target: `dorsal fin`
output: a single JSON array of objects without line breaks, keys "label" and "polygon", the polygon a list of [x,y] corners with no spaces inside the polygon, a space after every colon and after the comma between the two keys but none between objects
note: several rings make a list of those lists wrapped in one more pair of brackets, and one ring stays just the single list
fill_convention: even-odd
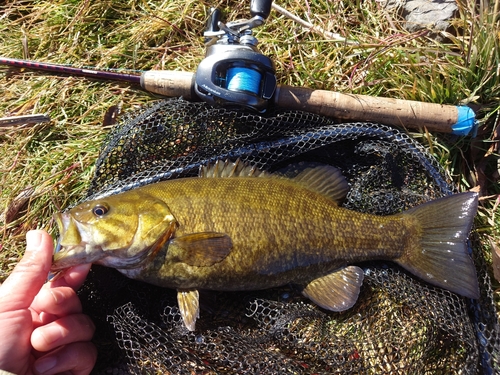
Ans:
[{"label": "dorsal fin", "polygon": [[[349,185],[339,169],[329,165],[319,164],[314,164],[314,166],[306,166],[309,164],[301,164],[297,165],[300,171],[295,170],[295,166],[290,166],[284,170],[275,174],[261,170],[256,167],[243,162],[239,158],[235,162],[218,160],[214,164],[209,164],[200,168],[199,176],[206,178],[256,177],[260,177],[289,178],[309,190],[316,192],[333,200],[334,202],[339,203],[344,199],[349,189]],[[295,176],[290,177],[289,172]]]},{"label": "dorsal fin", "polygon": [[329,198],[338,203],[340,203],[345,197],[349,189],[349,184],[339,169],[329,165],[320,165],[318,166],[306,168],[299,173],[293,180],[308,189],[316,192]]},{"label": "dorsal fin", "polygon": [[201,167],[199,173],[199,177],[212,178],[246,177],[268,177],[272,175],[269,172],[263,171],[254,166],[248,164],[243,162],[239,158],[234,162],[227,160],[223,161],[218,159],[215,163],[206,165]]}]

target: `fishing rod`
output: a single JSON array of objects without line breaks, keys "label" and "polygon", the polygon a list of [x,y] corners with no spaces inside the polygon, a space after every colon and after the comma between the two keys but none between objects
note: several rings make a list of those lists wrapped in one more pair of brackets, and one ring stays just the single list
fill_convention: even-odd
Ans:
[{"label": "fishing rod", "polygon": [[115,80],[138,84],[147,91],[169,97],[182,97],[187,100],[203,100],[213,105],[236,109],[244,108],[262,113],[271,105],[284,109],[301,110],[347,121],[367,121],[390,125],[447,133],[463,136],[475,133],[476,124],[474,111],[466,106],[457,106],[354,94],[345,94],[338,92],[283,85],[277,85],[273,62],[256,48],[258,41],[252,34],[252,29],[263,24],[270,14],[272,1],[268,0],[252,0],[250,7],[251,19],[226,23],[221,22],[221,12],[214,8],[207,22],[205,33],[206,55],[195,72],[155,70],[145,71],[140,74],[131,74],[73,67],[69,66],[0,57],[0,65],[10,66],[105,80]]},{"label": "fishing rod", "polygon": [[140,84],[140,75],[127,74],[81,68],[71,66],[39,62],[26,60],[16,59],[4,57],[0,57],[0,65],[12,66],[13,67],[44,71],[68,75],[89,77],[106,80],[115,80],[124,81],[132,83]]}]

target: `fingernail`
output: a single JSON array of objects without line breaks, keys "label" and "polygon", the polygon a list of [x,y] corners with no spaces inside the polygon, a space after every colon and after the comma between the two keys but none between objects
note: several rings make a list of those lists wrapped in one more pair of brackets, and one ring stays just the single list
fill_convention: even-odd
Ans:
[{"label": "fingernail", "polygon": [[48,371],[56,366],[57,362],[57,358],[53,357],[45,357],[38,359],[34,364],[35,370],[41,374],[42,374]]},{"label": "fingernail", "polygon": [[41,335],[43,339],[48,346],[65,335],[64,329],[60,326],[55,324],[48,324],[48,325],[41,327],[40,327],[34,331],[33,330],[32,336],[36,334]]},{"label": "fingernail", "polygon": [[39,247],[41,243],[42,235],[39,231],[34,230],[26,232],[26,236],[27,248],[33,249]]},{"label": "fingernail", "polygon": [[49,289],[50,292],[53,298],[56,305],[60,304],[61,302],[65,300],[65,295],[60,290],[54,289]]}]

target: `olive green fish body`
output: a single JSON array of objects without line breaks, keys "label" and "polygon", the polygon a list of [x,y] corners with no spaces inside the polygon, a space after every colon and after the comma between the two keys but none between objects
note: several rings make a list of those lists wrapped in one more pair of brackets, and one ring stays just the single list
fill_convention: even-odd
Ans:
[{"label": "olive green fish body", "polygon": [[344,265],[371,259],[393,259],[398,257],[404,249],[402,243],[406,230],[406,222],[402,216],[385,217],[356,213],[339,207],[330,199],[285,179],[232,178],[228,179],[183,179],[146,187],[147,194],[169,203],[169,207],[179,225],[176,231],[176,237],[196,233],[210,232],[227,234],[232,240],[232,249],[224,259],[208,267],[198,267],[187,264],[176,254],[184,250],[176,248],[175,243],[167,243],[156,259],[138,272],[133,271],[134,277],[158,285],[177,288],[194,288],[224,290],[245,290],[260,289],[283,285],[291,282],[302,283],[326,274]]},{"label": "olive green fish body", "polygon": [[466,244],[477,208],[477,193],[462,193],[432,201],[399,214],[384,217],[355,212],[339,207],[337,202],[345,196],[349,186],[338,170],[330,166],[319,166],[304,169],[293,178],[273,176],[240,163],[219,162],[203,170],[202,177],[165,181],[93,201],[86,202],[56,217],[59,226],[61,251],[54,254],[52,270],[57,271],[79,264],[90,262],[116,268],[128,277],[158,285],[177,289],[179,306],[186,327],[193,331],[199,312],[198,289],[223,290],[251,290],[268,288],[293,283],[302,287],[302,293],[321,307],[334,311],[345,311],[356,302],[364,276],[363,270],[354,264],[368,260],[390,260],[399,264],[415,275],[432,284],[471,298],[478,298],[478,280]]}]

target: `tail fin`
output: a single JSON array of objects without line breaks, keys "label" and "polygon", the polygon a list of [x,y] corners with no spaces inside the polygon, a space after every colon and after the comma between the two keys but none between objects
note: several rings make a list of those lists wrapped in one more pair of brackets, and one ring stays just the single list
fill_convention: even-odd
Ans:
[{"label": "tail fin", "polygon": [[416,224],[419,238],[404,255],[396,260],[397,263],[424,280],[432,284],[464,296],[475,299],[479,297],[479,287],[475,267],[468,252],[467,241],[477,209],[478,201],[476,193],[462,193],[438,199],[413,208],[403,213],[403,216],[409,215],[413,217]]}]

